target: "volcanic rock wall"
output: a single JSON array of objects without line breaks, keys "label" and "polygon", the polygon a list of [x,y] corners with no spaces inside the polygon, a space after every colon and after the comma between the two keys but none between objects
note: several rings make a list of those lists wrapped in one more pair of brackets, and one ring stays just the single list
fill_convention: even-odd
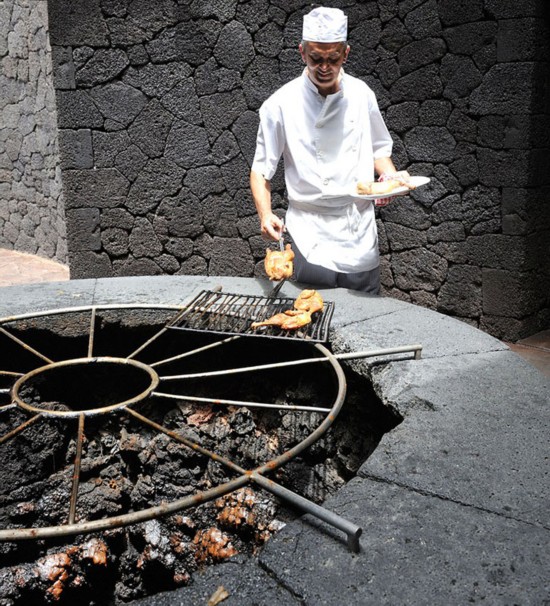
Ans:
[{"label": "volcanic rock wall", "polygon": [[48,38],[47,3],[25,0],[5,0],[0,3],[0,246],[66,262],[67,258],[66,235],[57,141],[57,122],[52,75],[51,52]]},{"label": "volcanic rock wall", "polygon": [[[160,274],[260,275],[265,248],[248,187],[249,166],[253,155],[259,105],[268,95],[303,69],[297,49],[303,15],[312,5],[299,0],[72,0],[48,0],[71,274],[73,278]],[[378,212],[384,293],[453,315],[502,338],[514,340],[550,325],[550,235],[548,141],[548,8],[545,0],[384,0],[369,2],[326,2],[344,8],[348,14],[351,51],[347,72],[364,79],[375,91],[395,141],[395,157],[398,167],[433,178],[430,185]],[[284,183],[281,170],[274,179],[274,207],[285,213]]]}]

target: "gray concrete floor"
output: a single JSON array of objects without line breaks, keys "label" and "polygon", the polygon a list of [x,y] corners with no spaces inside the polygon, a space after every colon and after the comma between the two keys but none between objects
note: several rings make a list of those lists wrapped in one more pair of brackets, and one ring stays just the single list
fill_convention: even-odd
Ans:
[{"label": "gray concrete floor", "polygon": [[[62,264],[37,256],[6,249],[0,249],[0,287],[43,282],[48,282],[70,280],[69,268]],[[513,351],[539,370],[545,375],[550,377],[550,330],[546,330],[514,343],[505,342]]]}]

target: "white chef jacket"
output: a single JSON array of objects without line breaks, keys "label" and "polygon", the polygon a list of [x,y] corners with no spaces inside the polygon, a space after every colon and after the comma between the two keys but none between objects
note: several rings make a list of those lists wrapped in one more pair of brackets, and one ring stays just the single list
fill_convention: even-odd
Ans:
[{"label": "white chef jacket", "polygon": [[392,140],[380,113],[374,93],[363,81],[341,72],[340,91],[325,97],[321,96],[307,75],[307,68],[301,76],[287,83],[266,100],[260,109],[260,123],[252,169],[271,181],[282,155],[284,161],[286,185],[289,203],[286,219],[287,228],[300,251],[309,262],[343,273],[352,273],[371,270],[379,265],[378,241],[373,205],[370,201],[352,197],[357,181],[374,181],[374,158],[391,156]]}]

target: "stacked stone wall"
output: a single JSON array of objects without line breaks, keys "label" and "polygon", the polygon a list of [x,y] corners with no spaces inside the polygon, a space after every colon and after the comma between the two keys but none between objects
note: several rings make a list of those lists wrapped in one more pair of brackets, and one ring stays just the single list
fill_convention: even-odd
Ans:
[{"label": "stacked stone wall", "polygon": [[48,37],[47,2],[32,0],[5,0],[0,2],[0,247],[36,254],[65,263],[67,259],[66,232],[57,141],[57,124],[55,98],[52,76],[51,52]]},{"label": "stacked stone wall", "polygon": [[[283,0],[48,0],[71,271],[74,277],[164,274],[261,275],[265,248],[247,183],[258,121],[257,111],[264,98],[303,69],[297,49],[303,16],[311,3]],[[378,211],[384,293],[453,315],[502,338],[514,340],[550,325],[548,112],[548,7],[545,0],[383,0],[364,2],[326,2],[345,9],[349,17],[350,56],[346,69],[373,87],[395,141],[394,156],[399,167],[432,178],[430,185]],[[281,169],[273,181],[274,207],[282,214],[287,206]]]}]

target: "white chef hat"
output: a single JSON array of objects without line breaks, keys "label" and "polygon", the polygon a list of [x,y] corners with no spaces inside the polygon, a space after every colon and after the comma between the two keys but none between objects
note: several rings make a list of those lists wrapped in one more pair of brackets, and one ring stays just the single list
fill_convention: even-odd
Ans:
[{"label": "white chef hat", "polygon": [[342,10],[335,8],[320,7],[314,9],[303,17],[303,31],[302,40],[307,41],[326,43],[347,41],[347,17]]}]

